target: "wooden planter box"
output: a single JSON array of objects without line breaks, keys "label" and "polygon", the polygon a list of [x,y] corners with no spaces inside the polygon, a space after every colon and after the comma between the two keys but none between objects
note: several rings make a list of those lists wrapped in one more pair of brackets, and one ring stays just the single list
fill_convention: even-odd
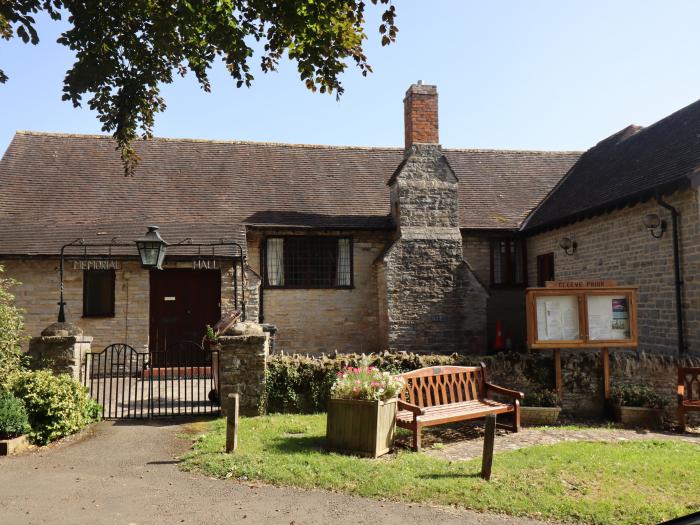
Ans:
[{"label": "wooden planter box", "polygon": [[330,399],[328,405],[326,443],[326,449],[340,452],[372,457],[376,458],[389,452],[393,446],[393,442],[397,408],[397,399],[386,401],[373,401],[338,399]]},{"label": "wooden planter box", "polygon": [[549,425],[554,425],[558,419],[561,411],[561,407],[537,407],[521,406],[520,409],[521,424],[524,426]]},{"label": "wooden planter box", "polygon": [[12,455],[20,452],[24,450],[29,447],[29,442],[26,435],[22,435],[14,438],[0,439],[0,456]]},{"label": "wooden planter box", "polygon": [[614,409],[616,421],[628,426],[650,428],[661,428],[663,424],[664,409],[640,407],[616,406]]}]

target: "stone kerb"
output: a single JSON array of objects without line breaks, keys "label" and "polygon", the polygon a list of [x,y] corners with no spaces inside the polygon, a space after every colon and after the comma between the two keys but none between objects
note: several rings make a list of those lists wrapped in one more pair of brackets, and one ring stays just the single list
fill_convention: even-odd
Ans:
[{"label": "stone kerb", "polygon": [[260,414],[263,410],[262,406],[265,392],[265,377],[269,347],[269,335],[263,332],[260,325],[247,322],[238,324],[226,335],[221,336],[218,341],[219,361],[219,380],[220,398],[222,402],[222,413],[226,414],[228,394],[238,393],[240,397],[240,415],[253,416]]},{"label": "stone kerb", "polygon": [[55,323],[43,330],[41,336],[32,338],[29,343],[28,354],[31,359],[31,368],[36,369],[49,369],[55,374],[68,374],[80,382],[81,365],[85,356],[91,349],[93,337],[84,335],[80,328],[69,323]]}]

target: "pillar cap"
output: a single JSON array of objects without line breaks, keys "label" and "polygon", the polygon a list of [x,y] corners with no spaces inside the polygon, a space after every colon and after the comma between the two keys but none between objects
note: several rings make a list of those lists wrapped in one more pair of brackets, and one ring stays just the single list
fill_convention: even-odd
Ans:
[{"label": "pillar cap", "polygon": [[83,330],[75,324],[69,322],[59,323],[61,322],[56,322],[45,328],[41,333],[41,337],[66,337],[83,335]]},{"label": "pillar cap", "polygon": [[261,325],[252,321],[244,321],[236,323],[223,332],[221,335],[226,336],[251,336],[264,335],[263,328]]}]

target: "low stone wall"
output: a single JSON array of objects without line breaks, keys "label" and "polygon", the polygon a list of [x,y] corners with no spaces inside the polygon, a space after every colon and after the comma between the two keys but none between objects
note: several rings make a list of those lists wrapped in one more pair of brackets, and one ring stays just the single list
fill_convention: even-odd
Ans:
[{"label": "low stone wall", "polygon": [[[688,356],[682,357],[640,353],[625,351],[611,351],[610,358],[611,387],[623,384],[637,384],[648,385],[669,401],[667,415],[669,419],[675,421],[677,374],[677,366],[700,366],[700,356]],[[562,405],[565,412],[581,416],[602,416],[606,407],[604,403],[601,356],[599,351],[575,351],[561,350],[562,370]],[[554,387],[554,364],[551,352],[542,351],[525,354],[509,353],[500,354],[488,358],[489,378],[495,383],[527,392],[546,386]],[[689,419],[690,424],[700,424],[700,414],[690,414]]]}]

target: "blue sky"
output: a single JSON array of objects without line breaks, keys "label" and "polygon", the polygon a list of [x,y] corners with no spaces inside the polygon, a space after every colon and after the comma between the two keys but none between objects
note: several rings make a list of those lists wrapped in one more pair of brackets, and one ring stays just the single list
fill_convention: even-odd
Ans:
[{"label": "blue sky", "polygon": [[[353,68],[342,77],[347,91],[338,103],[334,97],[307,92],[291,63],[284,63],[277,74],[258,73],[252,88],[238,90],[219,64],[212,73],[213,93],[203,93],[192,78],[180,79],[163,90],[169,109],[158,116],[155,131],[159,136],[372,146],[401,146],[403,140],[402,97],[409,84],[419,79],[439,86],[441,143],[446,147],[536,149],[585,149],[630,123],[647,125],[700,98],[700,41],[696,38],[700,15],[700,3],[695,0],[652,1],[646,0],[481,0],[395,0],[400,30],[397,43],[385,49],[379,45],[373,17],[366,51],[376,72],[365,79]],[[62,79],[73,60],[70,52],[55,42],[62,25],[40,18],[40,46],[0,41],[0,64],[11,80],[0,88],[0,151],[4,151],[16,129],[99,134],[101,126],[88,109],[77,109],[60,100]]]}]

